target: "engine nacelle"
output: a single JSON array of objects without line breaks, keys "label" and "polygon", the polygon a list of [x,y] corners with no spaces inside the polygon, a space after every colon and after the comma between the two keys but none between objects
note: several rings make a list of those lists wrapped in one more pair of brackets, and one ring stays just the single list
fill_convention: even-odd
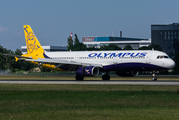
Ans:
[{"label": "engine nacelle", "polygon": [[99,74],[99,68],[92,66],[87,66],[85,67],[80,67],[76,72],[76,74],[83,76],[94,76]]},{"label": "engine nacelle", "polygon": [[130,71],[128,72],[116,71],[116,73],[118,76],[127,77],[132,77],[137,76],[139,72],[137,71]]}]

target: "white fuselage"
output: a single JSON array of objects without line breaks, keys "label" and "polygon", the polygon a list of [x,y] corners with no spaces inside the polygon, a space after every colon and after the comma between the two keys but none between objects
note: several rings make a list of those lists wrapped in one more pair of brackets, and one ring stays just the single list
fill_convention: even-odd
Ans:
[{"label": "white fuselage", "polygon": [[131,70],[141,70],[148,71],[153,70],[157,70],[170,69],[174,67],[175,66],[175,62],[170,58],[169,58],[167,54],[163,52],[151,50],[122,50],[120,51],[79,51],[73,52],[75,51],[67,52],[45,52],[46,58],[48,58],[58,60],[67,60],[73,62],[77,62],[89,64],[97,64],[103,66],[103,69],[106,71]]}]

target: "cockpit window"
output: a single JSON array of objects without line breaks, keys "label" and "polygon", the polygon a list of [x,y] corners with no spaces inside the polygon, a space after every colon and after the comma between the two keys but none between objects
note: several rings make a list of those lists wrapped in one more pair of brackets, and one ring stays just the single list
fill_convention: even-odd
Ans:
[{"label": "cockpit window", "polygon": [[160,55],[156,57],[158,58],[156,59],[168,58],[170,58],[168,56],[164,55]]},{"label": "cockpit window", "polygon": [[168,56],[164,56],[164,58],[170,58]]}]

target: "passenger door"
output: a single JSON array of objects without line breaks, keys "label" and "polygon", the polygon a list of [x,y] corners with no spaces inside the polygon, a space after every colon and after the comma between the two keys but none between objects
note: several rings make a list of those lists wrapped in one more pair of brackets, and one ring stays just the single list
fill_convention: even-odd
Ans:
[{"label": "passenger door", "polygon": [[151,61],[151,57],[153,52],[148,52],[146,56],[146,63],[149,63],[150,65]]}]

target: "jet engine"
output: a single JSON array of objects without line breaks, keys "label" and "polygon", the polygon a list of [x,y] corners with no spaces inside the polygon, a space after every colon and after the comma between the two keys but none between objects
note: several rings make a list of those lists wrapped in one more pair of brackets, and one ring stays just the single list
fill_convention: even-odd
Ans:
[{"label": "jet engine", "polygon": [[116,73],[118,76],[127,77],[132,77],[137,76],[139,72],[137,71],[132,71],[126,72],[120,71],[116,71]]},{"label": "jet engine", "polygon": [[76,74],[83,76],[95,76],[99,74],[99,68],[92,66],[88,66],[84,67],[79,67],[81,68],[77,69]]}]

